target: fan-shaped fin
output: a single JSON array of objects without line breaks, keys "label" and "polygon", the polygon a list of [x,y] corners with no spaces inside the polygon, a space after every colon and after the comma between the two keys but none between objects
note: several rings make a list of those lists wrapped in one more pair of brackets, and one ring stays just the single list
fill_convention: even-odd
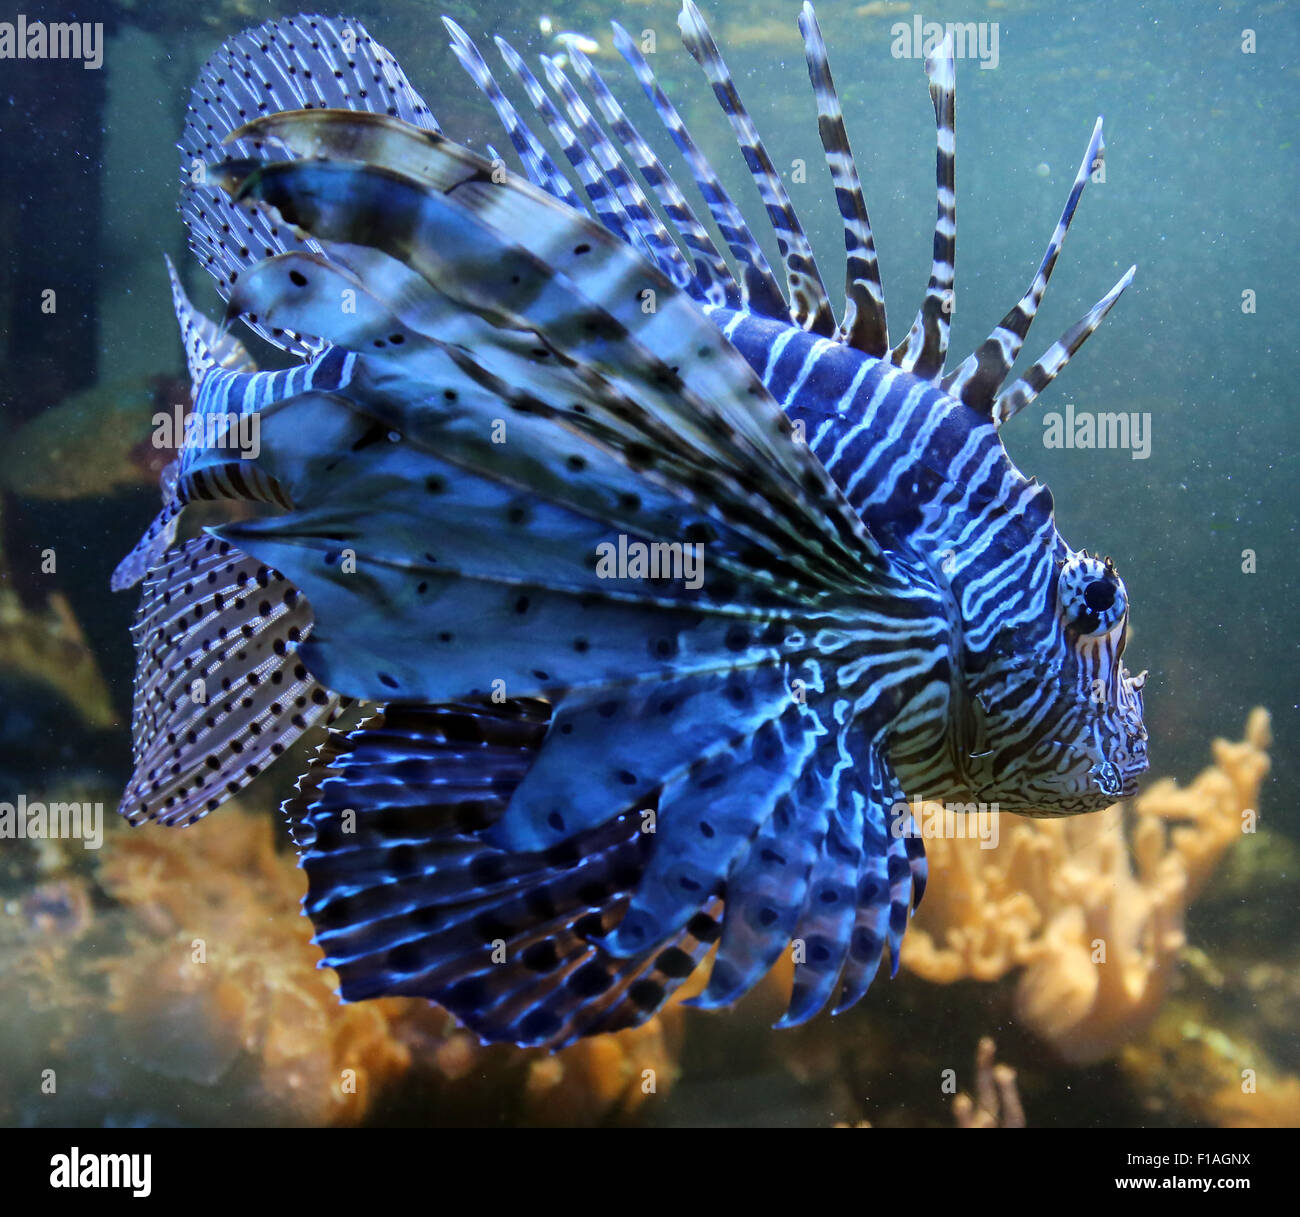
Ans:
[{"label": "fan-shaped fin", "polygon": [[[790,423],[766,394],[754,373],[720,334],[704,321],[695,305],[640,258],[597,225],[566,210],[547,213],[555,204],[515,179],[494,183],[482,159],[450,143],[395,125],[382,132],[367,157],[384,157],[387,144],[420,141],[426,176],[419,183],[376,166],[302,161],[263,166],[235,163],[222,167],[223,180],[246,196],[261,197],[329,240],[350,241],[369,233],[384,251],[400,257],[443,293],[499,324],[533,328],[553,350],[586,364],[616,386],[635,387],[635,397],[681,414],[691,430],[719,415],[741,441],[786,471],[817,501],[816,531],[848,534],[838,545],[854,550],[853,569],[875,550],[861,523],[820,464],[803,446],[789,441]],[[381,120],[333,114],[313,134],[381,128]],[[656,292],[657,308],[648,314],[640,305],[647,286]],[[306,126],[312,115],[278,116]]]},{"label": "fan-shaped fin", "polygon": [[138,657],[132,725],[134,772],[121,801],[121,811],[132,824],[155,820],[169,825],[193,823],[242,788],[315,723],[332,718],[345,703],[315,682],[294,652],[312,628],[312,615],[304,598],[276,572],[211,536],[194,538],[167,558],[145,585],[133,632]]},{"label": "fan-shaped fin", "polygon": [[[541,745],[549,722],[546,703],[523,701],[501,703],[389,706],[346,736],[334,732],[285,807],[310,885],[305,905],[328,964],[339,973],[344,999],[358,1000],[382,994],[418,995],[438,1001],[486,1040],[560,1046],[582,1036],[636,1025],[648,1018],[692,971],[717,936],[717,923],[706,909],[681,934],[630,959],[614,959],[602,945],[642,872],[654,838],[641,831],[642,818],[613,808],[600,826],[544,852],[505,853],[485,839]],[[342,831],[343,812],[351,812],[351,831]]]}]

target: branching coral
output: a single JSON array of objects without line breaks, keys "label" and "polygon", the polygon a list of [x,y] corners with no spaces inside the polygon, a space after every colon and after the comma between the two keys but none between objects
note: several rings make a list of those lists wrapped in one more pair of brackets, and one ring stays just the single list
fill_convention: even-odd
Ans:
[{"label": "branching coral", "polygon": [[1166,778],[1139,795],[1128,815],[1120,804],[1094,816],[1036,820],[1002,819],[998,848],[984,849],[975,835],[926,841],[932,868],[940,875],[904,944],[903,963],[915,973],[942,984],[965,978],[992,980],[1023,966],[1016,997],[1018,1016],[1070,1062],[1083,1063],[1106,1057],[1150,1022],[1163,1000],[1174,961],[1185,944],[1184,914],[1226,849],[1253,828],[1260,784],[1268,769],[1269,722],[1265,710],[1251,712],[1243,742],[1214,741],[1215,763],[1185,788]]},{"label": "branching coral", "polygon": [[[585,1122],[631,1115],[648,1095],[666,1093],[674,1081],[680,1010],[668,1011],[639,1029],[581,1042],[554,1056],[511,1049],[485,1050],[448,1015],[422,1000],[392,998],[349,1005],[338,1003],[333,972],[319,968],[320,951],[310,943],[311,926],[298,910],[306,881],[290,855],[276,852],[270,820],[230,808],[190,829],[123,832],[112,836],[98,876],[106,891],[130,910],[129,951],[103,963],[109,982],[109,1008],[119,1021],[118,1038],[132,1061],[162,1076],[214,1089],[237,1108],[278,1122],[355,1123],[370,1113],[382,1092],[399,1088],[409,1074],[419,1079],[418,1091],[454,1109],[461,1098],[482,1108],[485,1095],[520,1118],[549,1123]],[[462,1080],[478,1094],[460,1094]]]},{"label": "branching coral", "polygon": [[1025,1117],[1018,1090],[1015,1069],[996,1061],[996,1048],[993,1039],[986,1036],[978,1042],[976,1057],[976,1097],[973,1101],[964,1091],[955,1096],[953,1103],[953,1116],[958,1126],[964,1128],[1021,1128],[1025,1126]]},{"label": "branching coral", "polygon": [[51,593],[42,609],[27,608],[14,590],[4,585],[7,579],[0,554],[0,672],[7,677],[49,687],[72,706],[90,727],[102,728],[114,725],[117,719],[104,678],[65,597],[60,592]]},{"label": "branching coral", "polygon": [[270,820],[232,811],[188,831],[145,831],[114,835],[99,874],[101,885],[134,914],[129,952],[106,960],[110,1011],[117,1016],[123,1051],[137,1064],[173,1079],[209,1085],[222,1079],[226,1097],[239,1108],[304,1123],[355,1122],[367,1111],[374,1087],[400,1075],[410,1064],[409,1052],[389,1034],[384,1004],[339,1005],[296,905],[304,885],[291,857],[275,852]]}]

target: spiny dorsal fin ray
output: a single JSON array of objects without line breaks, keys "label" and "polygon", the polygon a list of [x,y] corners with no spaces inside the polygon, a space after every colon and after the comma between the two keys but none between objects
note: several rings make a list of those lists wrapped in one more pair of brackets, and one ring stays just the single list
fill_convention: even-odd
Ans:
[{"label": "spiny dorsal fin ray", "polygon": [[581,213],[587,212],[568,180],[501,90],[491,71],[473,41],[457,23],[444,16],[443,23],[452,37],[451,49],[466,72],[491,103],[519,156],[529,179],[535,185]]},{"label": "spiny dorsal fin ray", "polygon": [[1132,266],[1107,294],[1082,318],[1063,334],[1027,372],[996,399],[992,412],[993,423],[1000,426],[1031,403],[1039,394],[1060,372],[1083,343],[1097,328],[1133,278],[1137,266]]},{"label": "spiny dorsal fin ray", "polygon": [[[577,174],[594,214],[612,233],[651,258],[680,287],[689,288],[693,280],[681,254],[639,190],[624,171],[608,141],[589,115],[567,104],[568,120],[558,109],[520,55],[503,38],[494,39],[503,60],[522,85],[528,97]],[[547,60],[543,59],[549,77],[552,70]]]},{"label": "spiny dorsal fin ray", "polygon": [[811,4],[805,1],[798,23],[804,38],[808,69],[818,108],[819,130],[844,227],[845,250],[847,254],[845,311],[839,328],[845,343],[876,358],[886,356],[889,348],[885,306],[876,252],[862,186],[844,123],[843,114],[830,69],[826,47]]},{"label": "spiny dorsal fin ray", "polygon": [[1103,120],[1099,117],[1060,218],[1034,279],[1026,293],[978,348],[955,371],[944,378],[942,385],[945,391],[982,413],[990,415],[994,398],[1015,362],[1040,305],[1082,193],[1090,176],[1100,164],[1104,155]]},{"label": "spiny dorsal fin ray", "polygon": [[932,270],[925,297],[907,337],[891,354],[892,361],[905,371],[937,384],[945,362],[954,297],[955,219],[954,169],[955,163],[955,75],[952,35],[949,31],[942,43],[927,56],[925,66],[936,117],[937,146],[936,155],[937,214],[934,236]]},{"label": "spiny dorsal fin ray", "polygon": [[497,37],[495,42],[506,64],[520,81],[528,97],[576,173],[590,205],[590,210],[609,230],[634,247],[648,253],[649,249],[633,222],[617,192],[611,190],[600,168],[594,161],[590,150],[561,114],[523,60],[504,39]]},{"label": "spiny dorsal fin ray", "polygon": [[612,22],[616,47],[629,64],[677,148],[687,159],[698,188],[725,243],[740,267],[742,303],[746,311],[777,319],[788,319],[789,308],[767,260],[740,212],[707,159],[695,143],[679,113],[664,93],[640,50],[625,29],[618,22]]},{"label": "spiny dorsal fin ray", "polygon": [[685,0],[678,21],[684,45],[700,65],[713,88],[716,99],[731,124],[772,225],[785,267],[790,298],[790,315],[797,325],[811,332],[830,337],[835,331],[834,313],[811,248],[786,189],[738,93],[735,83],[694,0]]},{"label": "spiny dorsal fin ray", "polygon": [[740,289],[724,259],[662,161],[627,116],[619,102],[587,57],[577,45],[568,48],[569,59],[578,75],[592,95],[602,115],[636,166],[648,188],[654,193],[694,259],[695,275],[705,299],[711,304],[734,308],[739,305]]},{"label": "spiny dorsal fin ray", "polygon": [[600,167],[605,181],[614,189],[615,195],[622,203],[634,227],[657,265],[681,288],[698,297],[699,293],[684,258],[654,211],[639,184],[628,172],[615,149],[574,87],[554,59],[544,56],[541,61],[551,86],[560,96],[571,119],[588,142]]}]

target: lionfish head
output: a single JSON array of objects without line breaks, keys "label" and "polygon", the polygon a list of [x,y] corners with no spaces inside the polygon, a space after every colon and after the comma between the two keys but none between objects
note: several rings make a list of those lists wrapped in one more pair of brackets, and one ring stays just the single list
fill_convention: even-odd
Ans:
[{"label": "lionfish head", "polygon": [[1092,557],[1085,550],[1062,561],[1041,620],[1047,622],[1043,650],[1049,662],[1027,661],[1022,647],[1007,655],[1005,664],[993,664],[975,685],[972,710],[975,745],[969,750],[970,784],[982,800],[997,803],[1000,809],[1043,818],[1097,811],[1136,792],[1138,779],[1149,767],[1142,691],[1147,673],[1131,675],[1122,662],[1128,628],[1128,596],[1111,560]]}]

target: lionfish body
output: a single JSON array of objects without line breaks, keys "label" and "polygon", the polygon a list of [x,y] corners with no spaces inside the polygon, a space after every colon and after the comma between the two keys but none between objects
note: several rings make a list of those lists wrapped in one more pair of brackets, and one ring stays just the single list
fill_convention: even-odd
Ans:
[{"label": "lionfish body", "polygon": [[[887,950],[893,963],[926,875],[921,839],[905,825],[908,798],[971,801],[1041,816],[1093,811],[1130,792],[1147,764],[1140,685],[1122,666],[1128,599],[1111,563],[1071,550],[1055,531],[1050,495],[1009,462],[997,427],[1037,396],[1109,310],[1132,271],[1013,386],[1002,392],[1101,144],[1099,124],[1033,285],[975,354],[945,375],[954,254],[952,57],[945,45],[926,60],[938,125],[938,218],[930,286],[910,332],[891,348],[867,212],[812,7],[799,19],[847,246],[847,303],[838,322],[801,225],[698,10],[685,4],[681,31],[733,125],[778,238],[786,290],[631,39],[616,25],[616,41],[695,178],[713,229],[701,219],[590,62],[570,47],[572,74],[543,59],[549,93],[507,43],[497,46],[573,171],[581,196],[453,22],[453,51],[494,105],[525,170],[520,177],[446,139],[391,57],[356,22],[300,17],[241,34],[209,61],[192,98],[183,150],[183,208],[193,245],[238,317],[302,361],[288,372],[257,372],[237,341],[195,313],[172,277],[200,418],[225,426],[256,413],[261,453],[245,461],[200,427],[164,488],[165,507],[114,580],[126,587],[148,571],[137,627],[135,771],[122,806],[131,822],[191,823],[237,792],[310,728],[360,700],[370,711],[351,731],[332,730],[284,811],[310,881],[305,908],[348,1000],[395,993],[432,997],[486,1039],[553,1045],[643,1021],[716,948],[701,1006],[730,1004],[797,944],[788,1025],[859,1000]],[[173,546],[183,505],[199,497],[256,500],[262,513]]]}]

